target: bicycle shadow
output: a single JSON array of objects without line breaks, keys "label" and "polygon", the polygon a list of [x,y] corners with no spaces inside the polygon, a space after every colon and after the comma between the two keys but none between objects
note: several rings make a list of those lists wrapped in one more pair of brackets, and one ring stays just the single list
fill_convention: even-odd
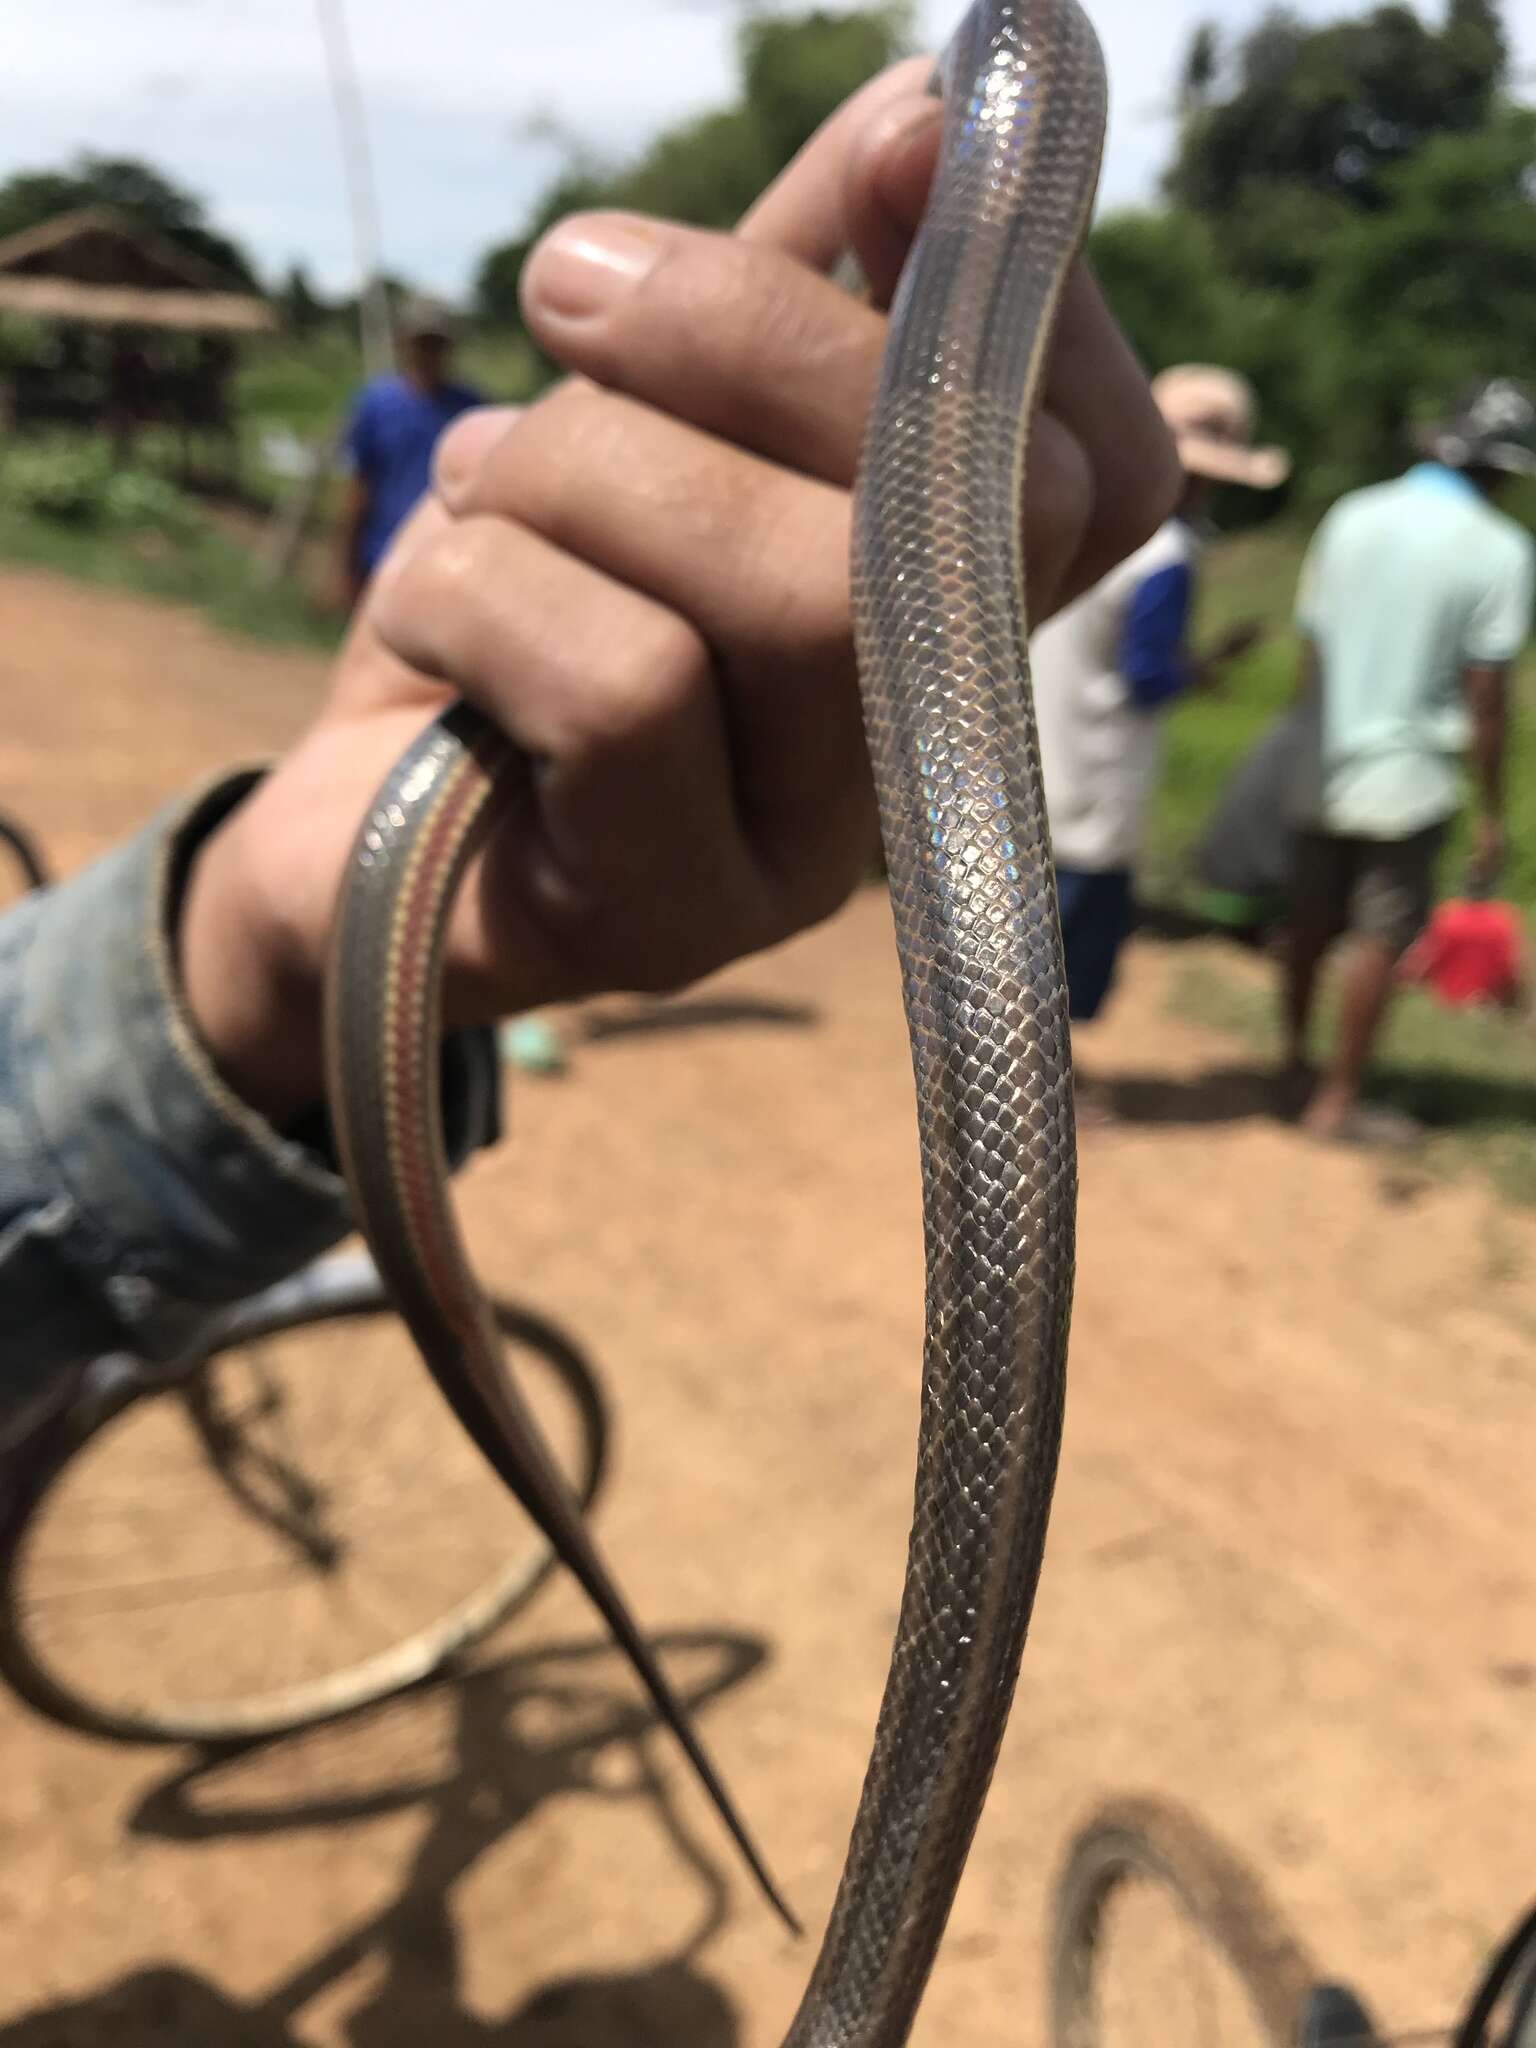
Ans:
[{"label": "bicycle shadow", "polygon": [[[364,1792],[283,1799],[228,1792],[264,1757],[308,1738],[195,1757],[151,1790],[129,1817],[129,1833],[187,1843],[349,1824],[425,1805],[430,1817],[395,1896],[382,1909],[332,1940],[264,1998],[237,2008],[213,1984],[176,1968],[147,1969],[83,2002],[29,2016],[0,2031],[0,2048],[200,2048],[213,2039],[242,2048],[301,2048],[293,2026],[308,2007],[367,1963],[366,1987],[339,2024],[349,2048],[402,2048],[428,2038],[439,2048],[625,2048],[687,2040],[692,2048],[737,2048],[741,2030],[734,2006],[700,1960],[729,1917],[729,1890],[721,1867],[686,1826],[651,1748],[663,1734],[649,1703],[624,1691],[623,1668],[606,1640],[554,1643],[455,1682],[448,1767]],[[453,1910],[453,1890],[483,1857],[549,1799],[572,1794],[603,1801],[646,1801],[698,1896],[694,1927],[678,1946],[637,1970],[571,1975],[543,1984],[512,2012],[487,2021],[465,2007],[463,1955]],[[761,1641],[724,1632],[672,1633],[655,1639],[667,1661],[700,1660],[704,1669],[673,1674],[685,1703],[696,1713],[750,1677],[767,1659]],[[342,1725],[364,1727],[388,1707]]]}]

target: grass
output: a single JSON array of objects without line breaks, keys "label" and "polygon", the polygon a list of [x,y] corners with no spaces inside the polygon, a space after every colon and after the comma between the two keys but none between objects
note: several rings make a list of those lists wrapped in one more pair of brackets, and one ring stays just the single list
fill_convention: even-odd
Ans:
[{"label": "grass", "polygon": [[304,591],[289,583],[268,590],[260,586],[251,550],[210,523],[198,520],[187,533],[95,531],[46,519],[0,503],[0,560],[51,570],[89,582],[197,606],[226,631],[262,640],[327,649],[336,646],[341,632],[336,620],[322,612]]},{"label": "grass", "polygon": [[[1370,1098],[1409,1114],[1426,1127],[1425,1165],[1438,1172],[1479,1171],[1505,1200],[1536,1207],[1536,1038],[1531,1021],[1499,1014],[1445,1009],[1419,990],[1406,990],[1392,1008],[1368,1089]],[[1182,965],[1171,979],[1168,1001],[1173,1014],[1234,1039],[1268,1065],[1277,1063],[1281,1049],[1275,980],[1209,958]],[[1314,1045],[1324,1045],[1333,1031],[1335,1007],[1332,991],[1325,991]]]}]

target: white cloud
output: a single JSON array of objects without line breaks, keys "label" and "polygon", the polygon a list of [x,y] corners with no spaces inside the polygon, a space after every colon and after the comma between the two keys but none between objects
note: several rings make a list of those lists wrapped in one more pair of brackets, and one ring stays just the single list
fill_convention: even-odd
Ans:
[{"label": "white cloud", "polygon": [[[552,170],[552,153],[520,132],[530,114],[547,113],[602,153],[623,156],[664,122],[722,101],[731,93],[735,0],[431,0],[350,0],[350,16],[376,157],[388,258],[393,266],[443,291],[464,290],[480,250],[513,231]],[[0,173],[58,162],[83,149],[144,155],[201,192],[219,223],[248,241],[270,271],[302,257],[333,287],[351,281],[351,239],[314,0],[5,0],[5,60],[0,75]],[[1093,8],[1110,59],[1115,105],[1103,193],[1109,205],[1148,195],[1169,149],[1168,103],[1178,55],[1195,20],[1215,11],[1235,31],[1258,14],[1262,0],[1097,0]],[[1514,0],[1508,12],[1522,63],[1536,60],[1536,0]],[[923,24],[937,44],[959,16],[959,0],[922,0]],[[1327,0],[1310,0],[1304,11],[1320,17],[1348,10]]]}]

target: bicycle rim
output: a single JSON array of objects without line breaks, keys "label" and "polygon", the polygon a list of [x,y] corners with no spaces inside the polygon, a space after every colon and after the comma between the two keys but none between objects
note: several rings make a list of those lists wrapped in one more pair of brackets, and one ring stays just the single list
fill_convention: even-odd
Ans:
[{"label": "bicycle rim", "polygon": [[45,864],[37,847],[27,832],[12,820],[0,815],[0,846],[6,850],[6,870],[0,885],[0,905],[44,885],[48,879]]},{"label": "bicycle rim", "polygon": [[[403,1329],[375,1296],[248,1327],[177,1392],[120,1390],[71,1435],[28,1505],[0,1582],[0,1669],[21,1696],[54,1719],[115,1739],[217,1743],[256,1739],[342,1715],[428,1678],[527,1602],[553,1567],[546,1544],[478,1458],[422,1370]],[[522,1310],[498,1308],[513,1364],[584,1506],[601,1483],[606,1449],[605,1405],[590,1368],[559,1332]]]},{"label": "bicycle rim", "polygon": [[1532,1907],[1498,1950],[1452,2042],[1452,2048],[1536,2048],[1536,1907]]},{"label": "bicycle rim", "polygon": [[1127,1799],[1105,1808],[1077,1833],[1065,1859],[1054,1893],[1049,2018],[1055,2048],[1292,2048],[1304,2000],[1317,1972],[1256,1877],[1190,1814],[1161,1800]]}]

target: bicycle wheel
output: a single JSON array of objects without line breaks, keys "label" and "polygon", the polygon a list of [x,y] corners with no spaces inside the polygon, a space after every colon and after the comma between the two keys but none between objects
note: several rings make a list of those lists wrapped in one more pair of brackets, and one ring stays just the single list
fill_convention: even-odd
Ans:
[{"label": "bicycle wheel", "polygon": [[47,879],[46,868],[35,843],[19,825],[4,816],[0,816],[0,844],[7,856],[3,880],[0,884],[0,903],[7,902],[44,884]]},{"label": "bicycle wheel", "polygon": [[1083,1826],[1069,1848],[1055,1889],[1050,1964],[1050,2026],[1054,2048],[1126,2048],[1143,2041],[1151,2048],[1293,2048],[1306,1995],[1319,1975],[1256,1877],[1185,1810],[1147,1797],[1116,1801]]},{"label": "bicycle wheel", "polygon": [[1452,2048],[1536,2048],[1536,1907],[1532,1908],[1510,1935],[1492,1961],[1452,2042]]},{"label": "bicycle wheel", "polygon": [[[95,1734],[124,1740],[234,1742],[285,1732],[349,1712],[432,1676],[528,1600],[553,1566],[547,1544],[475,1450],[436,1390],[368,1268],[350,1282],[327,1282],[323,1300],[306,1278],[231,1316],[218,1349],[189,1379],[166,1391],[121,1371],[84,1403],[31,1483],[0,1570],[0,1674],[43,1714]],[[601,1484],[607,1449],[606,1407],[590,1367],[560,1331],[526,1310],[499,1303],[495,1310],[519,1383],[584,1507]]]}]

